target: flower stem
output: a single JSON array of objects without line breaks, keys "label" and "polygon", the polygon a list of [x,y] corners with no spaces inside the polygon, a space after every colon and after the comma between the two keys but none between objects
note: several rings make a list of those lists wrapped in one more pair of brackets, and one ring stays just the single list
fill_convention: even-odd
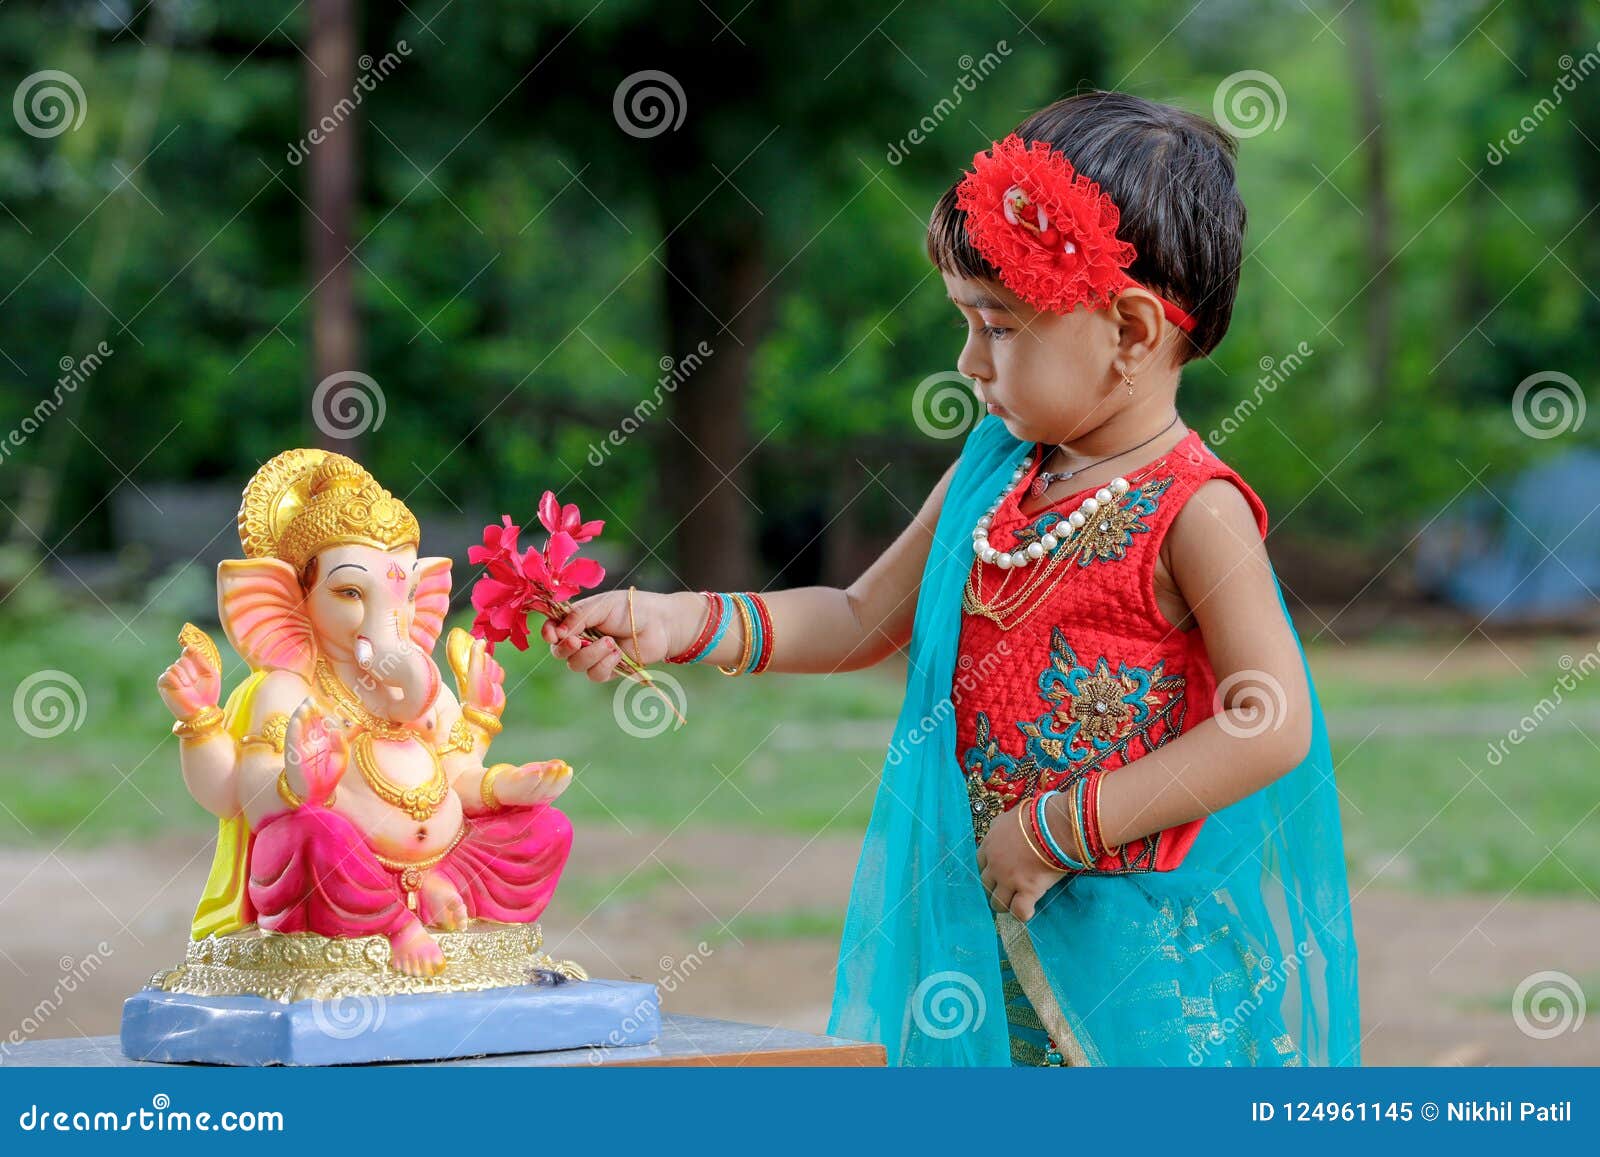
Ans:
[{"label": "flower stem", "polygon": [[[636,681],[655,691],[682,726],[687,720],[667,693],[656,683],[646,668],[635,660],[619,645],[620,662]],[[573,609],[573,605],[568,601],[549,602],[546,617],[552,619],[565,618]],[[586,628],[582,633],[585,638],[597,642],[607,637],[593,628]]]}]

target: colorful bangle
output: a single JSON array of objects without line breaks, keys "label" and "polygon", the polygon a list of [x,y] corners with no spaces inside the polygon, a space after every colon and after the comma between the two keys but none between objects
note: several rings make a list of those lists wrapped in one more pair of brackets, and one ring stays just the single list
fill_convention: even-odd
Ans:
[{"label": "colorful bangle", "polygon": [[731,667],[719,665],[719,669],[724,675],[735,676],[746,672],[756,644],[757,625],[748,602],[739,594],[729,595],[737,609],[739,618],[744,629],[744,641],[739,660]]},{"label": "colorful bangle", "polygon": [[1029,825],[1025,807],[1020,807],[1016,809],[1020,826],[1024,840],[1039,860],[1051,871],[1057,871],[1061,870],[1051,859],[1042,852],[1029,831]]},{"label": "colorful bangle", "polygon": [[771,659],[774,652],[774,636],[770,611],[764,599],[758,594],[751,592],[748,596],[754,604],[760,619],[761,627],[762,648],[761,653],[751,671],[752,674],[760,674],[765,670]]},{"label": "colorful bangle", "polygon": [[1103,837],[1100,816],[1100,792],[1103,775],[1102,771],[1092,771],[1085,777],[1088,782],[1086,788],[1087,796],[1084,811],[1084,830],[1089,842],[1091,852],[1095,854],[1096,860],[1113,857],[1114,853]]},{"label": "colorful bangle", "polygon": [[707,614],[703,627],[693,642],[678,654],[668,657],[667,662],[675,664],[686,664],[700,661],[720,638],[726,622],[723,603],[719,595],[702,591],[702,595],[707,601]]},{"label": "colorful bangle", "polygon": [[1031,801],[1034,824],[1047,852],[1060,864],[1063,871],[1086,871],[1087,863],[1076,860],[1065,852],[1057,842],[1049,826],[1048,817],[1045,807],[1048,798],[1062,793],[1056,790],[1051,790],[1037,796]]},{"label": "colorful bangle", "polygon": [[1094,864],[1095,858],[1091,850],[1088,836],[1085,827],[1088,780],[1086,776],[1080,778],[1073,786],[1069,799],[1072,806],[1069,814],[1072,818],[1072,834],[1080,851],[1080,856],[1086,867]]}]

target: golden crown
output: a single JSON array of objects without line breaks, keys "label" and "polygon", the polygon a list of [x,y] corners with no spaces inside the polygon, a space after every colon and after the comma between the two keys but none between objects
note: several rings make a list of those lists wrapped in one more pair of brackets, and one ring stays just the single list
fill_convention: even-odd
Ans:
[{"label": "golden crown", "polygon": [[343,455],[317,449],[295,449],[281,453],[262,466],[245,489],[238,516],[239,540],[247,558],[275,557],[299,570],[320,551],[339,544],[364,544],[384,550],[420,545],[420,525],[405,504],[379,485],[359,463]]}]

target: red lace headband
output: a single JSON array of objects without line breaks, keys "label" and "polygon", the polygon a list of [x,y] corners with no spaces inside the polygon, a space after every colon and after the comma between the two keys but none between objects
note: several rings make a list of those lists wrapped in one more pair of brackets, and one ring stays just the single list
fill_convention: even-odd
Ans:
[{"label": "red lace headband", "polygon": [[[966,213],[966,231],[977,251],[997,270],[1004,285],[1033,307],[1063,314],[1083,305],[1099,309],[1122,289],[1140,285],[1125,272],[1136,256],[1134,246],[1115,237],[1121,216],[1118,207],[1097,183],[1076,173],[1067,157],[1040,140],[1026,145],[1015,132],[974,155],[973,167],[958,187],[958,207]],[[1167,318],[1186,332],[1194,330],[1196,320],[1176,305],[1157,294]]]}]

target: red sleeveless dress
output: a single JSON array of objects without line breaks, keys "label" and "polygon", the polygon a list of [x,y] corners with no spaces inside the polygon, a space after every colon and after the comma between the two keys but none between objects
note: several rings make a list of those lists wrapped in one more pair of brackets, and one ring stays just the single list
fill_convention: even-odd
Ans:
[{"label": "red sleeveless dress", "polygon": [[[1073,555],[1032,597],[1041,600],[1028,616],[1004,629],[987,615],[964,612],[951,700],[956,712],[957,758],[966,778],[976,839],[981,842],[995,818],[1029,796],[1063,785],[1090,769],[1113,770],[1168,742],[1215,713],[1216,679],[1199,629],[1180,631],[1166,619],[1156,602],[1153,580],[1161,542],[1183,504],[1210,478],[1227,478],[1247,497],[1265,537],[1268,515],[1259,497],[1192,429],[1178,444],[1147,464],[1124,474],[1131,488],[1092,515],[1080,536],[1055,548]],[[1020,550],[1047,532],[1100,487],[1088,487],[1029,517],[1019,509],[1043,458],[1036,446],[1033,467],[1007,494],[991,520],[989,542],[998,549]],[[1098,873],[1169,871],[1183,860],[1205,820],[1198,819],[1125,844],[1097,862]],[[1049,559],[1006,571],[975,558],[969,581],[990,604],[1004,581],[1003,597],[1022,592]]]}]

